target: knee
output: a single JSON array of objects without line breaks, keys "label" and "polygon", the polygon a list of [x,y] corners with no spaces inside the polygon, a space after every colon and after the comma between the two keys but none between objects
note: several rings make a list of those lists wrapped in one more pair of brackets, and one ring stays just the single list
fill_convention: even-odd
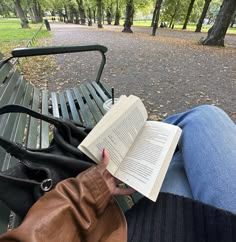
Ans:
[{"label": "knee", "polygon": [[193,109],[195,109],[200,113],[210,113],[212,114],[225,112],[220,108],[212,105],[204,104],[205,105],[201,105]]},{"label": "knee", "polygon": [[194,108],[198,113],[198,114],[202,116],[203,115],[208,114],[206,115],[211,115],[215,116],[216,115],[221,115],[226,113],[220,108],[212,105],[207,105],[207,104],[205,105],[201,105],[195,108]]},{"label": "knee", "polygon": [[193,109],[193,113],[195,113],[195,118],[202,120],[206,120],[210,121],[211,120],[218,121],[224,119],[222,120],[229,118],[227,114],[220,108],[212,105],[201,105]]}]

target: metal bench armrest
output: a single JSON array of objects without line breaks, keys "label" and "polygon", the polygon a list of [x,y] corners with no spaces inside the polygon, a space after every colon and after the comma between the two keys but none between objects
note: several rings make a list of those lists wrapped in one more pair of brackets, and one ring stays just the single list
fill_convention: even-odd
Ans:
[{"label": "metal bench armrest", "polygon": [[83,52],[94,51],[98,51],[101,53],[102,57],[101,63],[98,72],[96,80],[97,83],[99,83],[102,72],[104,68],[106,62],[106,58],[105,54],[107,51],[107,47],[100,45],[81,45],[77,46],[63,46],[43,47],[39,47],[21,48],[17,48],[12,51],[12,57],[10,58],[15,58],[26,57],[44,55],[50,55],[68,53]]}]

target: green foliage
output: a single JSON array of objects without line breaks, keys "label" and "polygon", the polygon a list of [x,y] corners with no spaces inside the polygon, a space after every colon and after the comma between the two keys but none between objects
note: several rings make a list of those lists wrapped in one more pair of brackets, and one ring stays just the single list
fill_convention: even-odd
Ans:
[{"label": "green foliage", "polygon": [[10,17],[14,11],[14,5],[12,1],[6,0],[1,0],[0,7],[0,15],[4,17]]},{"label": "green foliage", "polygon": [[163,21],[170,22],[170,21],[173,17],[174,22],[183,22],[184,19],[186,14],[189,2],[190,1],[184,0],[176,0],[178,1],[172,0],[165,0],[162,5],[160,18],[162,22]]},{"label": "green foliage", "polygon": [[208,11],[206,17],[209,21],[209,22],[213,22],[216,18],[219,12],[221,4],[222,4],[222,1],[220,0],[213,0],[211,3]]},{"label": "green foliage", "polygon": [[197,23],[198,20],[201,15],[203,9],[204,3],[206,1],[202,0],[195,0],[194,6],[190,17],[190,21],[188,22]]},{"label": "green foliage", "polygon": [[146,16],[154,9],[154,4],[152,0],[134,0],[135,10],[135,12],[142,12],[143,15]]}]

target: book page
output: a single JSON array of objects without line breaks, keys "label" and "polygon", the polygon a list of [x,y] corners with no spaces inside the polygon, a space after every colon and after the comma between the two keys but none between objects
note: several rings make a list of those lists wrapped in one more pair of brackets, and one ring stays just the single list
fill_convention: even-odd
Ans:
[{"label": "book page", "polygon": [[147,113],[145,108],[143,104],[140,99],[134,96],[129,96],[129,98],[119,102],[117,106],[116,103],[114,106],[95,127],[79,146],[79,149],[82,151],[92,159],[98,163],[101,159],[102,151],[105,147],[109,154],[110,160],[107,170],[112,174],[114,174],[127,153],[138,134],[144,125],[146,121],[147,117]]},{"label": "book page", "polygon": [[[162,183],[166,172],[178,141],[181,133],[181,129],[179,127],[168,124],[161,122],[151,121],[147,121],[144,127],[137,138],[135,142],[127,154],[115,175],[119,179],[125,183],[132,187],[137,191],[148,197],[152,200],[155,201],[160,190],[161,184],[158,184],[158,189],[153,189],[154,184],[155,184],[158,177],[161,177],[158,182]],[[167,169],[163,169],[164,166]]]}]

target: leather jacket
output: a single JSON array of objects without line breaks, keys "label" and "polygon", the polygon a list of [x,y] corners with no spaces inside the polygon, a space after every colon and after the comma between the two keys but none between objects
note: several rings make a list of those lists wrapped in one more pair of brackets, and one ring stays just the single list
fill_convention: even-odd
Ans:
[{"label": "leather jacket", "polygon": [[99,172],[96,167],[92,167],[75,178],[71,178],[58,183],[55,189],[47,193],[34,204],[27,214],[21,225],[17,228],[0,235],[0,242],[15,242],[69,242],[96,242],[100,241],[111,242],[123,242],[127,241],[127,227],[125,218],[120,208],[111,194],[102,176]]}]

